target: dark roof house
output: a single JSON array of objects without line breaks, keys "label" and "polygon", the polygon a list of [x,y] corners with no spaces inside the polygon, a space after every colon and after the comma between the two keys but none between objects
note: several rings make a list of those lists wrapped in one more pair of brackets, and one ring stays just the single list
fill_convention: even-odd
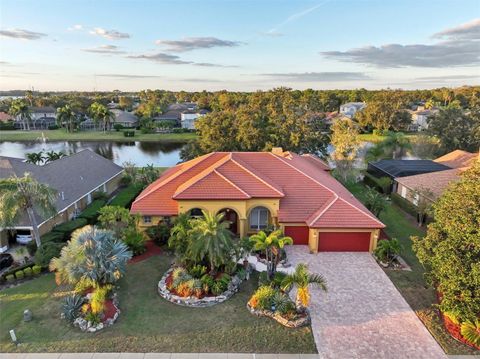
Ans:
[{"label": "dark roof house", "polygon": [[439,171],[449,170],[451,168],[442,164],[429,160],[382,160],[375,162],[370,162],[368,165],[367,172],[378,178],[383,177],[390,177],[392,180],[398,177],[402,177]]}]

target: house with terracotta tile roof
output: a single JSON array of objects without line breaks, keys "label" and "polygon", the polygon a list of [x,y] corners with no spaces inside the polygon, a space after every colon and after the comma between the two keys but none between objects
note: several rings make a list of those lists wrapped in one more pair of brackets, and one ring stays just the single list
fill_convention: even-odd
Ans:
[{"label": "house with terracotta tile roof", "polygon": [[435,202],[445,190],[451,182],[458,180],[461,173],[471,167],[475,161],[479,159],[479,153],[472,153],[461,150],[456,150],[434,160],[434,162],[451,168],[446,170],[395,178],[395,183],[396,193],[409,202],[416,206],[421,199],[420,196],[431,202]]},{"label": "house with terracotta tile roof", "polygon": [[175,166],[164,172],[162,176],[143,191],[132,204],[131,213],[143,215],[142,226],[155,225],[162,221],[167,221],[181,213],[189,213],[193,216],[201,215],[202,211],[225,214],[225,218],[230,222],[230,230],[240,237],[249,235],[272,225],[282,228],[285,234],[292,237],[295,244],[308,245],[311,252],[324,251],[371,251],[375,249],[380,229],[386,227],[371,213],[342,185],[330,174],[328,165],[314,155],[300,155],[290,152],[285,152],[280,148],[275,148],[270,152],[214,152]]}]

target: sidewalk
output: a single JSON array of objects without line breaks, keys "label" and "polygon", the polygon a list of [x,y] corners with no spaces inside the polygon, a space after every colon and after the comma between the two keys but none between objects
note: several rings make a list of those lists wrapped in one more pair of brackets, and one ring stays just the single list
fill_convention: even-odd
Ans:
[{"label": "sidewalk", "polygon": [[0,354],[1,357],[7,359],[319,359],[318,354],[259,354],[237,353],[17,353],[7,353],[5,354]]}]

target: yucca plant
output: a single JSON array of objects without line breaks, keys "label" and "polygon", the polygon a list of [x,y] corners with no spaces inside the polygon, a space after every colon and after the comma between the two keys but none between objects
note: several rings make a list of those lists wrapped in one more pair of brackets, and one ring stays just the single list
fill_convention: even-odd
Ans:
[{"label": "yucca plant", "polygon": [[295,271],[291,274],[286,275],[282,282],[282,288],[286,291],[290,290],[293,286],[297,286],[296,302],[297,310],[301,312],[305,310],[308,306],[310,302],[310,295],[309,286],[312,285],[316,286],[324,291],[327,291],[326,281],[324,277],[318,274],[310,273],[306,264],[301,263],[296,266]]},{"label": "yucca plant", "polygon": [[480,319],[477,319],[475,322],[469,321],[462,323],[461,328],[461,333],[464,338],[469,342],[477,346],[480,346]]}]

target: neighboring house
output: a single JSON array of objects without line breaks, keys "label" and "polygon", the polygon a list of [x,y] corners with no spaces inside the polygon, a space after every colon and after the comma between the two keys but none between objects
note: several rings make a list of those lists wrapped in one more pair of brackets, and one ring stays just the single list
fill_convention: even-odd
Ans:
[{"label": "neighboring house", "polygon": [[352,118],[355,114],[356,112],[360,111],[367,106],[364,102],[350,102],[344,104],[340,106],[340,109],[339,113],[349,118]]},{"label": "neighboring house", "polygon": [[191,130],[195,130],[195,123],[199,117],[201,117],[205,115],[210,111],[202,109],[201,109],[199,110],[188,110],[181,113],[181,127],[187,129]]},{"label": "neighboring house", "polygon": [[134,201],[131,208],[132,214],[141,214],[143,219],[141,225],[145,227],[155,225],[163,221],[167,221],[181,213],[188,213],[193,216],[200,216],[203,210],[212,213],[224,213],[226,218],[230,223],[230,230],[241,238],[273,225],[281,228],[287,236],[292,236],[295,245],[308,245],[311,252],[324,251],[371,251],[375,249],[380,229],[386,227],[371,213],[343,186],[330,174],[328,165],[313,155],[300,155],[290,152],[285,152],[280,148],[275,148],[270,152],[214,152],[170,168],[156,181],[147,187]]},{"label": "neighboring house", "polygon": [[430,196],[425,198],[432,203],[438,199],[451,182],[458,180],[461,173],[471,167],[475,161],[479,159],[479,153],[472,153],[460,150],[456,150],[434,160],[434,162],[447,166],[451,169],[446,170],[396,178],[396,193],[416,206],[419,202],[422,192],[426,193],[430,192]]},{"label": "neighboring house", "polygon": [[5,112],[0,112],[0,122],[6,123],[5,122],[13,121],[13,117],[7,113]]},{"label": "neighboring house", "polygon": [[[58,214],[52,218],[42,218],[38,215],[39,230],[42,235],[48,232],[56,225],[74,218],[92,201],[95,192],[103,192],[110,194],[118,188],[123,174],[123,168],[103,157],[89,150],[79,152],[41,166],[28,163],[22,159],[0,156],[0,178],[8,178],[14,176],[22,177],[27,172],[38,181],[47,185],[56,190],[58,194],[56,205]],[[32,230],[26,214],[15,227],[9,229],[26,230]],[[3,229],[0,233],[1,243],[0,247],[4,248],[8,243],[7,231]]]},{"label": "neighboring house", "polygon": [[93,119],[89,118],[88,118],[79,123],[79,128],[84,131],[95,130],[97,130],[97,125]]},{"label": "neighboring house", "polygon": [[397,191],[397,182],[395,182],[396,178],[434,172],[448,170],[452,168],[431,160],[382,160],[375,162],[368,162],[367,173],[378,179],[386,176],[392,180],[392,192]]},{"label": "neighboring house", "polygon": [[412,122],[408,129],[410,131],[422,131],[428,129],[428,123],[430,118],[436,114],[439,111],[435,109],[425,109],[419,106],[416,111],[405,110],[410,113],[412,118]]},{"label": "neighboring house", "polygon": [[[48,106],[46,107],[29,107],[30,115],[31,119],[30,124],[30,129],[33,130],[43,129],[47,129],[51,126],[56,125],[56,110],[52,107]],[[17,116],[15,126],[17,128],[24,128],[24,126],[20,116]]]},{"label": "neighboring house", "polygon": [[116,109],[112,109],[114,110],[111,110],[114,115],[113,121],[113,125],[118,124],[119,124],[126,128],[133,128],[138,126],[139,121],[138,119],[133,113]]}]

